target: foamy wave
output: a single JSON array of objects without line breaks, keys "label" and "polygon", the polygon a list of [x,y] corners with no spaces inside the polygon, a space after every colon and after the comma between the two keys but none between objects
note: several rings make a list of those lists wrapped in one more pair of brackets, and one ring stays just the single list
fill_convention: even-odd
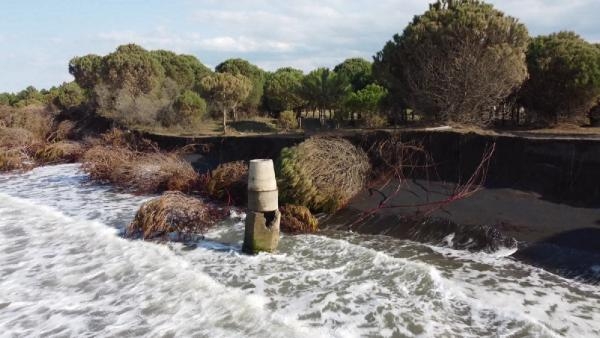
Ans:
[{"label": "foamy wave", "polygon": [[122,239],[116,233],[130,220],[141,203],[151,196],[133,196],[116,192],[107,187],[90,184],[76,164],[40,168],[28,173],[0,177],[0,325],[10,335],[132,336],[195,335],[215,337],[330,336],[452,336],[469,337],[492,336],[558,336],[587,337],[600,336],[600,287],[579,284],[503,257],[508,253],[478,254],[430,246],[378,236],[362,236],[349,233],[331,233],[327,235],[282,236],[278,253],[249,256],[240,253],[243,230],[243,214],[234,214],[222,224],[206,233],[206,240],[198,242],[195,248],[178,244],[163,245]]},{"label": "foamy wave", "polygon": [[102,223],[76,220],[48,207],[0,194],[0,216],[2,220],[2,242],[12,244],[3,257],[1,271],[4,281],[0,293],[0,298],[9,304],[0,312],[0,321],[7,330],[20,336],[59,334],[77,336],[94,332],[99,335],[156,335],[173,334],[177,336],[187,336],[197,334],[228,337],[253,335],[258,336],[300,336],[322,334],[299,324],[295,319],[265,309],[266,298],[256,295],[247,295],[239,289],[224,286],[166,247],[140,241],[128,241],[115,236],[115,232]]}]

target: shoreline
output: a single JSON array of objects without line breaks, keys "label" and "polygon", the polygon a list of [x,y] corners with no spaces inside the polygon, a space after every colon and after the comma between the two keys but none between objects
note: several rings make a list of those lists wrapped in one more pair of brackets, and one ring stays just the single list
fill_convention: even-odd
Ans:
[{"label": "shoreline", "polygon": [[[354,224],[356,219],[379,204],[380,198],[364,191],[351,200],[347,207],[337,213],[326,217],[320,225],[322,229],[349,231],[366,234],[383,235],[472,251],[494,251],[511,244],[510,239],[514,238],[516,252],[510,256],[515,259],[565,277],[576,278],[592,284],[600,284],[600,210],[567,205],[541,199],[540,195],[532,192],[503,188],[484,188],[471,196],[448,204],[430,214],[433,221],[415,224],[411,222],[415,213],[424,209],[414,208],[383,209],[358,224]],[[407,183],[402,192],[390,200],[390,205],[431,203],[446,198],[455,185],[450,183],[415,181]]]}]

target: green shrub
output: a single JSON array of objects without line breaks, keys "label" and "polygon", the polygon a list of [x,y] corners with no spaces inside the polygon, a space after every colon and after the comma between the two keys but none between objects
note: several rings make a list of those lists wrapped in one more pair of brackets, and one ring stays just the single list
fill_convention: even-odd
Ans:
[{"label": "green shrub", "polygon": [[301,205],[307,207],[312,211],[334,212],[342,207],[357,193],[364,187],[370,168],[368,157],[362,149],[356,147],[346,140],[337,138],[317,138],[313,137],[292,148],[284,148],[277,162],[277,170],[278,184],[282,201],[292,204]]},{"label": "green shrub", "polygon": [[59,107],[63,109],[67,109],[77,107],[86,101],[86,97],[84,92],[82,88],[75,82],[71,82],[67,83],[64,83],[57,89],[56,96],[53,101]]}]

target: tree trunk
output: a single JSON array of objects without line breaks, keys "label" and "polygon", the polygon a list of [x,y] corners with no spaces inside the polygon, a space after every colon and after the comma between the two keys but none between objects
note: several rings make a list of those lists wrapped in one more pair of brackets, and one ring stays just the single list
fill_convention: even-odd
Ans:
[{"label": "tree trunk", "polygon": [[223,132],[226,133],[226,129],[227,115],[227,109],[223,108],[223,122],[222,120],[223,126]]}]

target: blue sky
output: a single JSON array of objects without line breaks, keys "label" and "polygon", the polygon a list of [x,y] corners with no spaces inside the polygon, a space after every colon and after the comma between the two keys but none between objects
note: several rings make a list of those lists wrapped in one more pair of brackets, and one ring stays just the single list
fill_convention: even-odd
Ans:
[{"label": "blue sky", "polygon": [[[0,91],[18,91],[29,85],[45,88],[71,80],[67,67],[69,60],[74,56],[92,53],[103,55],[113,51],[118,45],[131,42],[139,44],[148,49],[166,49],[194,55],[211,68],[229,57],[242,57],[268,70],[274,70],[283,66],[293,66],[306,71],[321,66],[331,67],[349,57],[360,56],[370,59],[394,33],[401,32],[414,15],[426,11],[428,0],[302,0],[288,1],[254,0],[222,1],[212,0],[27,0],[3,0],[0,6]],[[532,35],[545,34],[561,30],[573,30],[592,42],[600,42],[600,0],[490,0],[497,8],[527,24]]]}]

